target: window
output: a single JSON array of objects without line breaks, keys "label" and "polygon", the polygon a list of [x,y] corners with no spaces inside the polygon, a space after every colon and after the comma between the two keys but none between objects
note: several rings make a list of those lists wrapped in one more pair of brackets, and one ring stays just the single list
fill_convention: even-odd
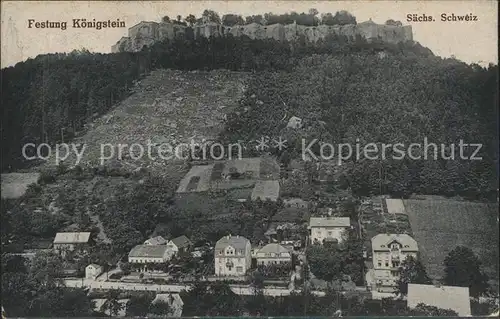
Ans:
[{"label": "window", "polygon": [[385,261],[385,267],[388,267],[389,266],[389,262],[387,261]]},{"label": "window", "polygon": [[239,273],[243,272],[243,267],[241,266],[237,266],[236,269],[237,272]]},{"label": "window", "polygon": [[379,260],[378,265],[380,268],[382,265],[382,264]]},{"label": "window", "polygon": [[332,236],[332,231],[328,231],[328,236]]}]

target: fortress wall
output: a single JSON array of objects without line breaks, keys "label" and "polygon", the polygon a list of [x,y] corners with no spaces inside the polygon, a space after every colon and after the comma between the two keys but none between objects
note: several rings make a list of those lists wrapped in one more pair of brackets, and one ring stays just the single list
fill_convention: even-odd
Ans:
[{"label": "fortress wall", "polygon": [[412,28],[409,24],[408,26],[403,26],[404,37],[405,41],[413,41],[413,35]]},{"label": "fortress wall", "polygon": [[264,27],[265,33],[265,38],[271,38],[278,41],[284,41],[285,37],[285,29],[283,25],[279,24],[272,24],[274,25],[269,25]]},{"label": "fortress wall", "polygon": [[[396,43],[413,39],[411,26],[399,26],[379,25],[370,20],[356,25],[341,25],[330,26],[326,25],[312,26],[306,26],[294,24],[285,25],[277,24],[264,26],[256,23],[240,26],[227,27],[214,23],[209,23],[193,26],[193,33],[196,39],[197,37],[225,36],[230,34],[236,37],[245,35],[253,39],[265,39],[270,38],[280,41],[297,41],[301,36],[305,37],[306,42],[314,43],[321,39],[327,39],[330,35],[345,36],[350,39],[355,39],[358,34],[369,41],[375,39],[380,39],[385,42]],[[129,36],[127,39],[123,38],[116,44],[112,46],[112,52],[119,52],[115,50],[137,51],[141,50],[144,45],[150,46],[156,41],[167,39],[172,39],[180,37],[186,33],[186,27],[169,23],[142,22],[128,29]]]},{"label": "fortress wall", "polygon": [[128,33],[130,38],[134,38],[138,36],[153,38],[156,36],[159,24],[155,22],[146,22],[144,21],[130,28]]},{"label": "fortress wall", "polygon": [[158,28],[157,34],[156,38],[159,40],[173,39],[175,36],[175,34],[174,25],[169,23],[161,23]]}]

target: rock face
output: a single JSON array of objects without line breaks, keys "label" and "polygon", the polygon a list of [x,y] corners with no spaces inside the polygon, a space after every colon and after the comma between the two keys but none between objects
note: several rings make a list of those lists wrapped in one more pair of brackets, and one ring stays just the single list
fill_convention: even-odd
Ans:
[{"label": "rock face", "polygon": [[122,37],[112,48],[112,52],[133,52],[142,50],[144,46],[150,46],[158,41],[185,37],[188,32],[192,33],[194,37],[229,36],[247,36],[253,39],[263,39],[270,38],[280,41],[295,41],[303,36],[307,42],[314,43],[320,40],[327,40],[331,36],[345,36],[351,39],[360,36],[368,40],[378,39],[390,43],[396,43],[413,40],[412,30],[411,26],[393,25],[379,25],[370,20],[355,25],[331,26],[327,25],[311,26],[306,26],[294,24],[283,25],[279,24],[269,25],[262,25],[254,23],[229,27],[214,23],[198,24],[192,27],[169,23],[160,23],[143,21],[128,29],[128,37]]}]

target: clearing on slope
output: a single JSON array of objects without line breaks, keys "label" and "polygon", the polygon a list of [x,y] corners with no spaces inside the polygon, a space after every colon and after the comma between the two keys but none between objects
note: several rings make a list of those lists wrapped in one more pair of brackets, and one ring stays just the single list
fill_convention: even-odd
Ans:
[{"label": "clearing on slope", "polygon": [[[207,72],[167,70],[156,70],[136,85],[132,95],[120,103],[110,112],[89,125],[87,133],[72,142],[87,145],[81,164],[99,165],[102,145],[111,145],[104,147],[104,155],[112,154],[111,147],[115,147],[114,158],[118,157],[118,145],[123,144],[120,162],[125,168],[132,169],[140,167],[147,167],[159,173],[168,165],[181,165],[183,160],[163,160],[158,155],[158,145],[167,144],[175,148],[179,143],[200,142],[204,139],[209,141],[216,139],[223,126],[222,122],[226,113],[234,109],[242,96],[249,73],[215,70]],[[140,146],[129,147],[134,144],[140,144],[144,150],[143,155],[139,158]],[[65,161],[71,166],[74,162],[74,158],[69,158]],[[148,140],[151,146],[151,156],[148,155]]]}]

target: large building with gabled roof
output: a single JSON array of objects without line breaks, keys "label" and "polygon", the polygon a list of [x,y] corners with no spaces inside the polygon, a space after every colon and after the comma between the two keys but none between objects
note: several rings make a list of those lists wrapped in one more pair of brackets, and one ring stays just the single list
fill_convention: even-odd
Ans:
[{"label": "large building with gabled roof", "polygon": [[396,288],[399,277],[399,268],[401,264],[406,258],[410,256],[416,259],[418,258],[418,244],[412,237],[406,234],[378,234],[371,239],[372,251],[374,288],[380,291],[392,291]]},{"label": "large building with gabled roof", "polygon": [[237,277],[244,276],[251,265],[251,243],[247,238],[240,236],[233,236],[229,235],[223,237],[217,241],[214,251],[215,267],[215,276],[233,276]]}]

